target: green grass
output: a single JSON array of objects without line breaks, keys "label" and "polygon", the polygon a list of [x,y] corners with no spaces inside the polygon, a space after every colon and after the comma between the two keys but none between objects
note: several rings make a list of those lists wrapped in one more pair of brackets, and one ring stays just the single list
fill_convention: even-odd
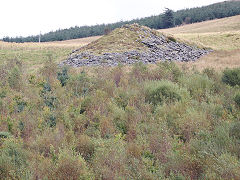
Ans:
[{"label": "green grass", "polygon": [[0,49],[0,63],[6,63],[7,60],[12,59],[17,59],[22,61],[30,73],[34,71],[43,65],[47,60],[51,59],[55,62],[59,62],[65,59],[71,51],[71,49],[69,48],[41,48],[37,49],[25,48],[26,49],[18,48],[11,49],[7,48],[4,48]]},{"label": "green grass", "polygon": [[23,65],[25,66],[25,70],[27,70],[27,72],[35,72],[45,63],[50,59],[54,62],[58,63],[67,58],[68,56],[72,51],[72,50],[82,46],[82,44],[81,43],[77,44],[78,45],[74,44],[72,46],[68,45],[61,45],[61,42],[57,43],[40,43],[42,44],[34,43],[25,43],[21,44],[13,43],[8,43],[0,42],[0,64],[5,64],[8,60],[15,59],[22,61]]}]

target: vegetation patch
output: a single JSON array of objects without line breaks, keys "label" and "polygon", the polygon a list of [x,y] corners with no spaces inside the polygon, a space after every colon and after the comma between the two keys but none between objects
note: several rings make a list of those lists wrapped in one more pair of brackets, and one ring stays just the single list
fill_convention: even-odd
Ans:
[{"label": "vegetation patch", "polygon": [[231,86],[236,86],[236,85],[240,86],[240,68],[235,68],[237,69],[227,69],[223,72],[222,81],[227,84]]},{"label": "vegetation patch", "polygon": [[150,81],[145,84],[146,101],[154,105],[154,106],[158,105],[162,105],[164,103],[171,103],[182,100],[186,96],[187,92],[185,89],[181,89],[178,85],[173,83],[169,81]]}]

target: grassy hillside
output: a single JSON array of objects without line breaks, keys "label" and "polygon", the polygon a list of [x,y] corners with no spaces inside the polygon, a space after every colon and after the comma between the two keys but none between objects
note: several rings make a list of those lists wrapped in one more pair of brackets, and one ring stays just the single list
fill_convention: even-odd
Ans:
[{"label": "grassy hillside", "polygon": [[178,34],[183,33],[183,34],[196,33],[209,33],[222,32],[236,31],[240,31],[240,15],[236,16],[220,19],[211,20],[197,23],[179,26],[178,27],[166,29],[161,31],[170,33],[174,34]]},{"label": "grassy hillside", "polygon": [[198,23],[187,25],[181,26],[174,28],[159,31],[172,34],[176,37],[205,46],[206,47],[212,48],[214,50],[231,50],[240,49],[240,16],[233,16],[235,17],[231,17],[222,19],[214,20]]},{"label": "grassy hillside", "polygon": [[[187,66],[190,67],[194,67],[198,69],[198,70],[202,70],[209,67],[218,70],[223,70],[227,67],[233,68],[240,66],[239,55],[240,57],[240,15],[232,17],[208,21],[181,26],[164,30],[158,30],[168,34],[172,34],[176,37],[191,43],[197,44],[200,46],[208,47],[216,51],[207,56],[203,57],[198,61],[193,63],[188,63]],[[186,64],[183,65],[186,66]]]},{"label": "grassy hillside", "polygon": [[33,72],[39,69],[44,63],[50,59],[57,63],[67,58],[70,53],[71,53],[73,49],[79,48],[99,38],[100,37],[91,37],[87,38],[84,38],[67,41],[57,41],[53,42],[37,43],[24,43],[20,44],[16,43],[9,43],[0,41],[0,64],[6,63],[8,60],[15,59],[21,60],[23,63],[27,72]]}]

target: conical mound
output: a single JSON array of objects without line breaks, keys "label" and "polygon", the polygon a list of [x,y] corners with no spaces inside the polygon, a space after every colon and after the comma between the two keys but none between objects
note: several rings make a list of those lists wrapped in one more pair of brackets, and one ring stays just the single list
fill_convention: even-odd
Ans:
[{"label": "conical mound", "polygon": [[137,24],[133,24],[131,25],[124,25],[123,27],[116,29],[110,33],[91,43],[79,49],[73,51],[69,58],[61,64],[69,65],[77,67],[82,66],[94,66],[101,65],[114,66],[120,64],[132,64],[137,62],[150,63],[155,63],[160,60],[179,61],[194,61],[201,57],[210,51],[202,49],[192,46],[177,41],[175,38],[167,36],[144,26],[140,26]]}]

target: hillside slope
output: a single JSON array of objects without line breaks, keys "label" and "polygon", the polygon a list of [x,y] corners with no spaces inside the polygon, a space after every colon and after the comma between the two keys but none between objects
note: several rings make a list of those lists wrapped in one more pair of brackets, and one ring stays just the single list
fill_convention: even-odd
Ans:
[{"label": "hillside slope", "polygon": [[[226,68],[235,68],[240,67],[240,59],[239,61],[240,53],[240,15],[232,17],[214,20],[186,25],[164,30],[158,30],[161,32],[171,34],[175,37],[183,39],[186,41],[190,42],[207,47],[211,48],[216,51],[206,56],[205,56],[199,60],[193,63],[191,62],[187,64],[188,67],[194,67],[199,70],[203,70],[206,68],[212,68],[220,71]],[[187,66],[184,63],[180,65]]]},{"label": "hillside slope", "polygon": [[161,30],[161,32],[174,33],[172,34],[187,33],[205,33],[220,32],[239,31],[240,31],[240,15],[236,16],[230,17],[225,18],[212,20],[196,23],[180,26],[173,28]]},{"label": "hillside slope", "polygon": [[158,30],[161,32],[172,34],[177,38],[180,38],[202,46],[208,47],[214,50],[235,50],[240,49],[240,16],[233,16],[235,17],[224,18],[222,19],[212,20],[204,22],[192,24],[182,26],[164,30]]}]

